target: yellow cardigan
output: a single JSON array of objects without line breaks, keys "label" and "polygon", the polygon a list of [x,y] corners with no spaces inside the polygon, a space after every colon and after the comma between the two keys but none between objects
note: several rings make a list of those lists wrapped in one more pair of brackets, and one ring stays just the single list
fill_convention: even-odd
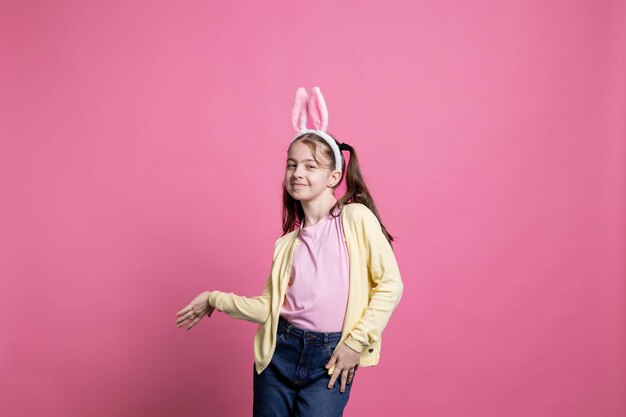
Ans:
[{"label": "yellow cardigan", "polygon": [[[383,233],[378,219],[368,207],[360,203],[351,203],[344,206],[340,215],[349,256],[349,296],[340,343],[343,342],[353,349],[361,353],[359,367],[374,366],[380,361],[381,333],[386,326],[393,311],[399,303],[403,290],[403,284],[395,257],[391,246]],[[283,303],[290,276],[292,256],[299,242],[297,229],[279,238],[275,243],[274,256],[270,274],[261,296],[245,297],[218,291],[211,291],[209,298],[210,305],[234,318],[254,322],[259,324],[254,340],[255,370],[260,374],[269,364],[275,349],[277,331],[280,309]],[[332,374],[334,366],[328,370],[328,374]]]}]

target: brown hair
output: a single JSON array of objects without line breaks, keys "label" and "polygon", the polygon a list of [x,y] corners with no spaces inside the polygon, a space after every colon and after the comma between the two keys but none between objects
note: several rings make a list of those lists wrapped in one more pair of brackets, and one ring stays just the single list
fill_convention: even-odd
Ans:
[{"label": "brown hair", "polygon": [[[346,170],[346,159],[341,155],[342,176],[333,188],[339,187],[345,176],[346,180],[347,191],[345,195],[338,199],[336,204],[330,209],[330,213],[335,217],[335,209],[341,209],[345,204],[354,203],[361,203],[368,207],[378,219],[384,234],[390,244],[395,239],[388,232],[381,221],[373,199],[364,181],[355,149],[351,146],[340,142],[335,139],[340,149],[349,151],[350,155],[349,163]],[[334,153],[326,141],[315,133],[308,133],[301,136],[290,144],[290,148],[296,142],[301,142],[309,146],[316,162],[321,166],[325,168],[335,167],[336,163]],[[285,183],[283,181],[283,236],[298,227],[304,218],[304,212],[301,203],[290,195],[287,191]],[[331,164],[321,164],[317,157],[317,145],[321,145],[321,153]]]}]

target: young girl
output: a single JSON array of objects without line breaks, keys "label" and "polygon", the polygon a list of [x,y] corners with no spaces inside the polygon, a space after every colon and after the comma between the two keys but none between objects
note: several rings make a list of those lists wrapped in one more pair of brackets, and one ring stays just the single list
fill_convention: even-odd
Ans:
[{"label": "young girl", "polygon": [[[250,298],[218,291],[203,292],[177,313],[177,325],[188,330],[216,309],[234,318],[248,320],[259,324],[254,343],[253,417],[270,416],[342,416],[357,368],[376,365],[379,361],[381,348],[381,335],[402,295],[403,285],[391,244],[393,239],[381,223],[373,200],[363,180],[355,150],[349,145],[337,141],[327,133],[328,114],[320,88],[314,87],[310,98],[304,88],[298,88],[292,112],[293,125],[297,133],[289,146],[283,188],[283,235],[275,242],[274,257],[270,275],[260,296]],[[339,199],[335,198],[334,191],[345,177],[347,182],[347,193]],[[351,153],[347,171],[341,150]],[[311,119],[315,129],[306,129],[307,118]]]}]

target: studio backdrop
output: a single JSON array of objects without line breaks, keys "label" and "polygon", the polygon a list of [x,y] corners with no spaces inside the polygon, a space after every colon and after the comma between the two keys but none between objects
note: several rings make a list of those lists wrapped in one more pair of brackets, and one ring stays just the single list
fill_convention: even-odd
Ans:
[{"label": "studio backdrop", "polygon": [[193,415],[232,417],[251,415],[254,325],[217,312],[187,332],[175,326],[176,313],[202,291],[221,290],[248,296],[260,295],[270,270],[274,243],[281,235],[282,184],[289,142],[294,134],[290,113],[296,88],[320,86],[331,114],[327,131],[356,149],[365,178],[393,244],[406,290],[384,333],[379,365],[358,369],[345,416],[496,417],[623,417],[626,412],[625,162],[626,110],[626,6],[619,0],[535,1],[213,1],[1,1],[0,9],[0,414],[8,416],[163,417]]}]

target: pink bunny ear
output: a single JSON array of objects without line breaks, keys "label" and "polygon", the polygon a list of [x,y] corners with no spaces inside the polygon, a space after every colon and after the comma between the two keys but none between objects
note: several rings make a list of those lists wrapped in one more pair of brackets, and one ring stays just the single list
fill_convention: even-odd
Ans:
[{"label": "pink bunny ear", "polygon": [[306,129],[307,119],[307,105],[309,101],[309,97],[304,87],[299,87],[296,92],[295,101],[292,110],[292,122],[294,129],[298,132]]},{"label": "pink bunny ear", "polygon": [[308,103],[308,112],[313,124],[315,129],[325,132],[327,128],[328,124],[328,113],[325,101],[319,87],[313,87],[311,91],[311,96]]}]

